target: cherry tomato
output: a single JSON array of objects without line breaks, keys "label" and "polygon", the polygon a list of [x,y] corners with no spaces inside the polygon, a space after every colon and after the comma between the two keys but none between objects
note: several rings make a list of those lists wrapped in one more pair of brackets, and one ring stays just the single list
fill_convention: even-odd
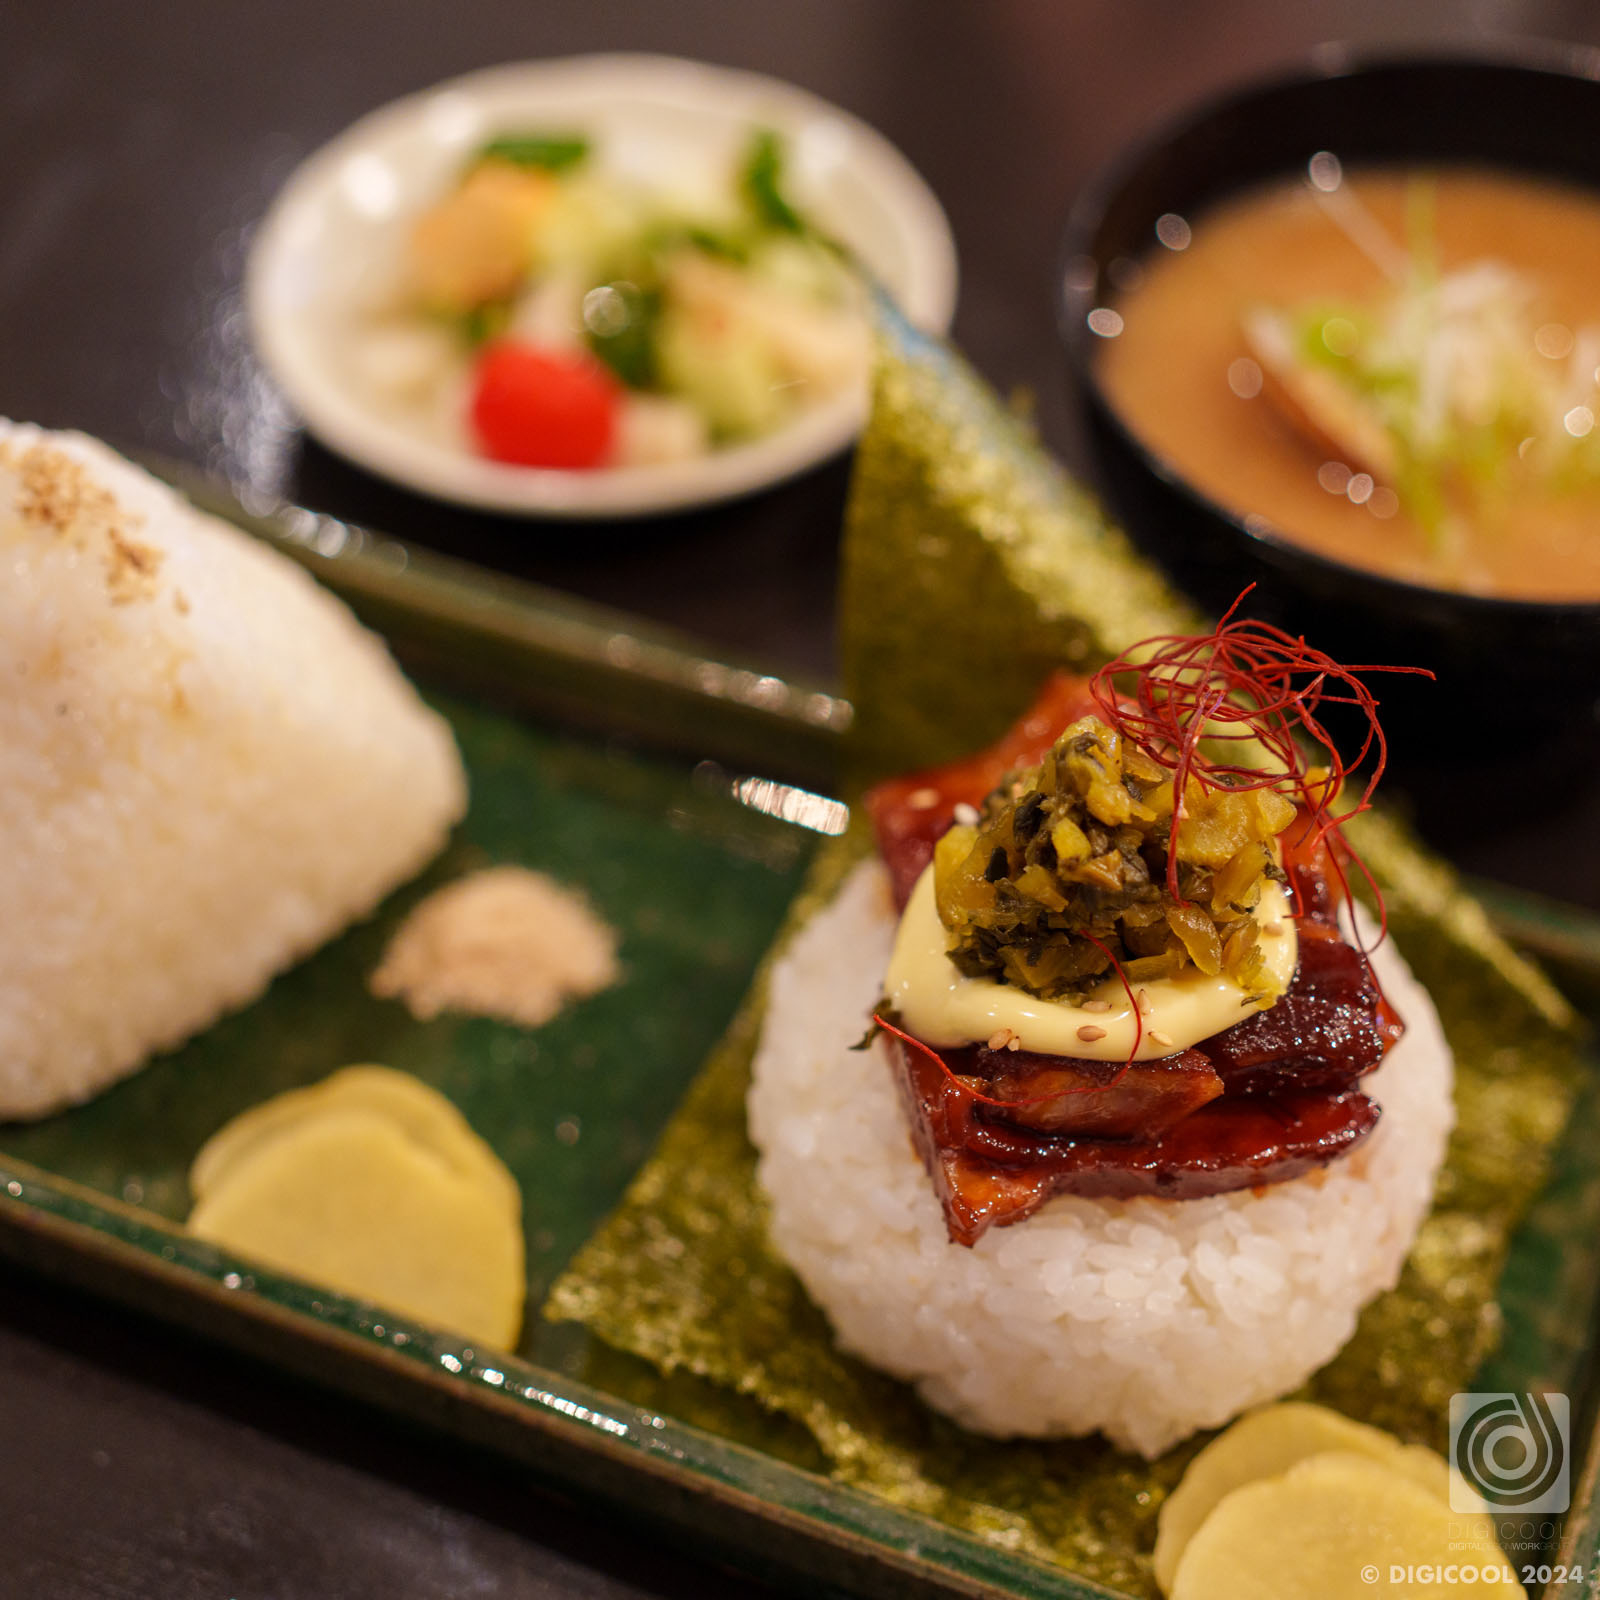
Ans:
[{"label": "cherry tomato", "polygon": [[483,453],[495,460],[532,467],[578,469],[599,466],[610,454],[621,397],[620,387],[608,371],[589,355],[549,349],[502,339],[486,345],[477,359],[471,405],[471,420]]}]

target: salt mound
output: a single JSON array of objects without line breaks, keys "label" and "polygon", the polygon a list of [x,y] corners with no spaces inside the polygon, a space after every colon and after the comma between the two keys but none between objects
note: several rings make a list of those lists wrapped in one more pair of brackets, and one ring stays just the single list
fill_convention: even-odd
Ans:
[{"label": "salt mound", "polygon": [[203,514],[95,440],[0,422],[0,1118],[37,1116],[90,1095],[259,993],[273,975],[370,910],[437,852],[465,806],[465,779],[447,724],[423,705],[376,637],[293,563],[236,529]]}]

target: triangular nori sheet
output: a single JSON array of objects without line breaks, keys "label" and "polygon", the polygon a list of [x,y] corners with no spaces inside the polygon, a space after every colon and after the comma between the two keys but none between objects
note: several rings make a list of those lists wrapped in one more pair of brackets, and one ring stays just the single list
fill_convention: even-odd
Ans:
[{"label": "triangular nori sheet", "polygon": [[[769,1245],[743,1113],[749,1066],[763,1006],[761,981],[613,1216],[579,1253],[550,1296],[546,1316],[581,1321],[607,1342],[651,1364],[628,1368],[639,1399],[658,1404],[693,1392],[694,1420],[750,1442],[766,1442],[751,1400],[805,1426],[837,1476],[901,1504],[1131,1593],[1154,1592],[1147,1562],[1156,1511],[1193,1447],[1150,1465],[1093,1440],[1046,1445],[979,1440],[926,1411],[904,1387],[837,1353],[823,1319]],[[1150,570],[957,355],[887,315],[873,415],[858,455],[847,521],[841,615],[845,681],[857,708],[856,770],[863,775],[924,765],[979,746],[1010,723],[1052,665],[1092,666],[1143,636],[1192,628],[1200,617]],[[1450,1394],[1464,1387],[1499,1333],[1495,1291],[1512,1224],[1539,1186],[1576,1083],[1576,1048],[1569,1011],[1543,978],[1501,943],[1449,873],[1386,819],[1365,818],[1356,841],[1383,883],[1394,933],[1441,1008],[1458,1059],[1458,1124],[1436,1202],[1399,1287],[1369,1308],[1352,1343],[1310,1386],[1316,1397],[1417,1440],[1441,1445]],[[824,851],[790,925],[821,903],[865,844],[858,831]]]}]

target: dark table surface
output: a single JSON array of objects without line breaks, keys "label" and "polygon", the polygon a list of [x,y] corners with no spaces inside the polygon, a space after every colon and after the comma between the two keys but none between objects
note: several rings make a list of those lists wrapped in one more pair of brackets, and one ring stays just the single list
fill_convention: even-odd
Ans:
[{"label": "dark table surface", "polygon": [[[753,500],[672,520],[613,526],[526,525],[444,508],[379,483],[307,441],[252,359],[240,314],[240,274],[252,227],[294,164],[364,111],[443,77],[497,61],[616,49],[671,52],[764,71],[796,81],[867,119],[901,147],[942,199],[956,234],[962,283],[954,336],[994,383],[1031,390],[1044,438],[1076,468],[1088,468],[1052,332],[1051,273],[1061,221],[1087,174],[1125,142],[1189,100],[1335,39],[1392,45],[1532,36],[1600,43],[1600,13],[1582,0],[1474,0],[1464,4],[1262,0],[956,0],[465,0],[443,7],[412,0],[282,0],[268,7],[223,0],[7,7],[0,77],[0,412],[184,458],[245,483],[689,629],[727,650],[823,676],[832,668],[831,603],[847,464],[840,460]],[[7,1266],[0,1277],[0,1597],[333,1600],[337,1597],[719,1595],[751,1587],[593,1509],[563,1505],[496,1460],[407,1431],[373,1413]],[[1537,819],[1509,807],[1463,807],[1436,840],[1467,868],[1600,908],[1600,796],[1581,785]]]}]

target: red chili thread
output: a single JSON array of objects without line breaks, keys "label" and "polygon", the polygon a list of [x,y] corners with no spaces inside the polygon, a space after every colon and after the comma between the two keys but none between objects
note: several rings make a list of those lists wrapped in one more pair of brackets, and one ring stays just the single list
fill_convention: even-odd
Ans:
[{"label": "red chili thread", "polygon": [[[1089,688],[1105,722],[1174,775],[1174,809],[1168,848],[1167,889],[1179,905],[1177,846],[1190,782],[1204,791],[1272,789],[1301,805],[1313,819],[1312,845],[1328,842],[1327,858],[1345,900],[1351,897],[1344,861],[1355,864],[1379,907],[1380,943],[1388,928],[1383,897],[1370,870],[1344,838],[1341,825],[1368,809],[1387,762],[1387,743],[1377,714],[1379,701],[1359,675],[1382,672],[1434,677],[1428,669],[1403,666],[1346,666],[1274,624],[1235,617],[1254,584],[1241,592],[1211,634],[1156,636],[1110,662],[1091,676]],[[1318,715],[1323,705],[1354,705],[1367,722],[1358,751],[1347,761]],[[1200,741],[1248,743],[1265,748],[1279,770],[1229,763],[1200,755]],[[1370,756],[1373,764],[1357,801],[1336,814],[1331,801]],[[1326,777],[1313,780],[1303,741],[1323,752]],[[1117,678],[1133,679],[1131,694],[1118,691]]]},{"label": "red chili thread", "polygon": [[[1143,1038],[1143,1020],[1137,997],[1121,964],[1104,943],[1086,931],[1081,931],[1077,936],[1084,938],[1104,954],[1122,985],[1127,995],[1135,1028],[1134,1039],[1123,1070],[1135,1060]],[[1108,1084],[1099,1087],[1105,1087],[1121,1078],[1119,1073],[1118,1079],[1109,1080]]]}]

